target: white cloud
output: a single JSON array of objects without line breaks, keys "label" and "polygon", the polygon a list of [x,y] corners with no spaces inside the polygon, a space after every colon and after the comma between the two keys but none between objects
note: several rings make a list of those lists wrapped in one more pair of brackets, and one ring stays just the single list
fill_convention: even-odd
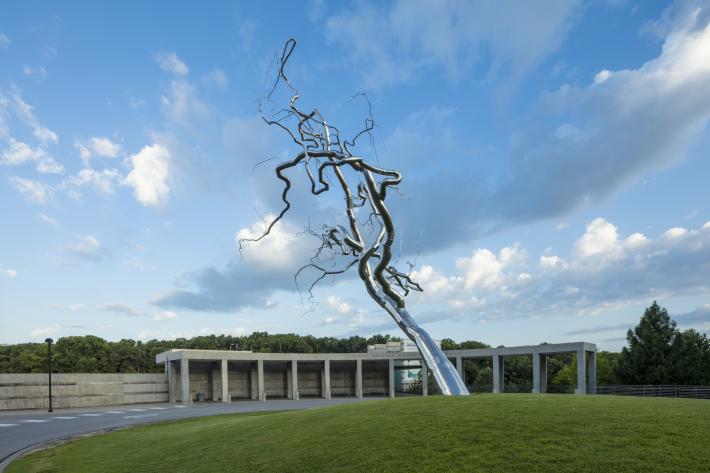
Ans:
[{"label": "white cloud", "polygon": [[16,190],[22,194],[26,201],[43,205],[49,202],[53,196],[53,188],[50,186],[37,181],[18,177],[10,177],[9,179],[11,184]]},{"label": "white cloud", "polygon": [[339,297],[330,295],[326,298],[326,302],[329,308],[334,310],[343,315],[350,313],[353,309],[352,305],[345,302]]},{"label": "white cloud", "polygon": [[33,67],[27,65],[23,65],[23,73],[24,75],[35,79],[39,81],[46,79],[47,75],[47,71],[43,66],[39,66]]},{"label": "white cloud", "polygon": [[190,129],[195,125],[200,126],[210,115],[210,107],[204,102],[198,98],[196,88],[191,84],[184,80],[176,80],[171,82],[170,89],[167,95],[161,96],[161,106],[166,117],[172,122],[186,129]]},{"label": "white cloud", "polygon": [[494,3],[466,1],[433,2],[424,0],[400,0],[391,7],[380,7],[362,2],[355,11],[348,10],[330,17],[325,24],[329,41],[342,43],[347,50],[354,67],[361,71],[366,84],[373,87],[389,86],[407,80],[423,68],[444,66],[455,79],[486,59],[485,51],[490,53],[489,75],[500,77],[505,71],[512,82],[516,82],[559,46],[567,31],[574,13],[581,3],[576,1],[547,2],[544,7],[533,2],[499,1]]},{"label": "white cloud", "polygon": [[117,157],[121,149],[120,145],[113,142],[108,138],[104,137],[92,137],[89,142],[92,150],[99,156],[113,158]]},{"label": "white cloud", "polygon": [[11,103],[15,112],[25,124],[33,129],[34,136],[44,144],[57,143],[59,139],[56,133],[42,125],[35,116],[33,111],[33,107],[23,100],[18,89],[14,86],[11,95],[12,101]]},{"label": "white cloud", "polygon": [[[440,274],[439,278],[450,282],[450,289],[445,293],[436,294],[428,303],[443,303],[459,314],[485,318],[505,318],[528,317],[532,314],[564,315],[591,314],[610,308],[622,308],[630,304],[647,303],[654,299],[683,296],[710,296],[710,231],[710,227],[687,231],[681,238],[659,238],[652,240],[636,232],[622,239],[613,225],[603,219],[596,219],[588,224],[585,234],[571,248],[569,259],[558,256],[541,256],[536,268],[527,267],[524,259],[513,259],[505,265],[490,249],[478,249],[471,258],[459,258],[466,263],[457,266],[458,273],[447,278]],[[435,273],[435,269],[427,270],[422,274]],[[476,265],[479,269],[471,275],[471,271]],[[615,257],[608,258],[610,251]]]},{"label": "white cloud", "polygon": [[2,164],[7,165],[20,165],[28,162],[39,161],[48,157],[46,151],[40,148],[33,148],[25,143],[16,140],[12,138],[10,140],[10,146],[2,153]]},{"label": "white cloud", "polygon": [[168,183],[170,154],[167,148],[159,144],[154,144],[145,147],[138,153],[128,158],[133,168],[126,178],[125,183],[133,188],[136,199],[143,205],[149,207],[161,207],[169,200],[170,188]]},{"label": "white cloud", "polygon": [[86,234],[88,235],[78,235],[74,243],[66,249],[68,252],[77,257],[89,260],[96,261],[103,259],[110,256],[110,252],[104,248],[97,238],[95,236]]},{"label": "white cloud", "polygon": [[672,240],[684,237],[688,234],[688,230],[684,228],[680,227],[674,227],[667,230],[662,236],[667,239]]},{"label": "white cloud", "polygon": [[7,49],[11,45],[11,41],[9,39],[6,35],[0,33],[0,49]]},{"label": "white cloud", "polygon": [[177,317],[176,313],[169,311],[162,311],[157,313],[153,316],[153,320],[159,321],[163,320],[167,320],[174,319]]},{"label": "white cloud", "polygon": [[9,146],[2,154],[2,160],[0,161],[3,165],[14,166],[21,165],[30,162],[37,162],[36,170],[43,174],[62,174],[64,171],[64,167],[58,163],[42,148],[33,148],[25,143],[10,138],[9,142]]},{"label": "white cloud", "polygon": [[585,234],[576,242],[575,247],[576,255],[581,258],[585,258],[594,257],[603,259],[617,257],[621,249],[621,245],[618,236],[617,228],[602,218],[597,218],[588,224]]},{"label": "white cloud", "polygon": [[121,179],[119,172],[115,169],[105,169],[101,171],[96,171],[90,168],[84,168],[75,175],[69,177],[62,182],[59,187],[62,190],[66,190],[72,198],[80,198],[81,196],[79,189],[83,187],[91,187],[97,192],[106,195],[114,194],[115,185],[119,183]]},{"label": "white cloud", "polygon": [[547,270],[552,269],[562,268],[566,266],[566,261],[562,258],[556,255],[548,256],[542,255],[539,260],[539,264],[540,268]]},{"label": "white cloud", "polygon": [[154,55],[154,59],[162,70],[178,76],[183,76],[189,74],[189,67],[182,61],[178,57],[175,52],[159,52]]},{"label": "white cloud", "polygon": [[226,90],[229,85],[229,78],[227,74],[222,70],[217,68],[208,74],[207,74],[202,77],[202,82],[206,85],[222,90]]},{"label": "white cloud", "polygon": [[55,227],[59,227],[58,221],[54,219],[43,213],[39,213],[41,214],[38,214],[39,218],[46,223]]},{"label": "white cloud", "polygon": [[[291,271],[302,258],[304,254],[309,254],[312,249],[312,240],[297,236],[297,229],[285,222],[281,221],[274,226],[268,236],[257,242],[246,241],[242,245],[242,255],[245,261],[254,266],[264,270],[275,271]],[[266,227],[266,222],[270,222],[276,217],[272,215],[265,215],[263,221],[257,222],[250,227],[240,229],[235,236],[235,244],[239,247],[239,241],[245,239],[256,239],[262,235]]]},{"label": "white cloud", "polygon": [[111,303],[99,307],[100,310],[110,312],[117,313],[123,315],[127,315],[133,317],[139,317],[145,314],[139,310],[132,307],[126,304],[120,303]]},{"label": "white cloud", "polygon": [[57,323],[46,327],[34,329],[30,331],[30,336],[33,338],[39,338],[46,337],[55,333],[59,331],[60,327]]},{"label": "white cloud", "polygon": [[17,271],[11,268],[3,268],[0,264],[0,275],[4,276],[10,279],[14,279],[17,275]]}]

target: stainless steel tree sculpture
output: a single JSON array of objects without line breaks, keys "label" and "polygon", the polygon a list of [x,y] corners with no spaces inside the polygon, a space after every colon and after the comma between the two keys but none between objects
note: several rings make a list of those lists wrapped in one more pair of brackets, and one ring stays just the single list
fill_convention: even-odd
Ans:
[{"label": "stainless steel tree sculpture", "polygon": [[[317,236],[321,243],[310,263],[303,267],[317,270],[320,274],[311,287],[328,275],[342,274],[355,266],[371,298],[387,312],[410,339],[414,341],[441,392],[446,395],[468,395],[468,391],[460,376],[449,360],[427,332],[418,325],[405,307],[405,297],[412,291],[423,291],[411,278],[409,273],[400,272],[392,263],[392,248],[395,241],[395,227],[385,201],[389,189],[395,188],[403,179],[399,172],[375,166],[352,152],[358,138],[372,130],[374,123],[371,117],[365,120],[365,127],[350,141],[341,139],[339,129],[328,123],[317,109],[307,113],[298,108],[299,91],[289,82],[285,72],[286,64],[296,45],[296,41],[290,38],[284,48],[276,81],[267,97],[270,101],[280,82],[287,86],[291,96],[289,106],[262,118],[269,125],[278,127],[287,132],[301,151],[292,159],[276,166],[275,174],[284,184],[282,195],[284,206],[278,215],[266,224],[265,232],[257,238],[240,240],[240,246],[247,241],[255,242],[265,238],[290,209],[289,192],[293,184],[285,172],[300,166],[304,168],[310,182],[310,192],[317,196],[329,191],[332,186],[338,188],[344,196],[347,225],[324,226],[321,234],[308,229],[309,233]],[[324,253],[330,253],[330,262],[337,260],[344,263],[328,267],[320,262]],[[367,217],[362,222],[358,217],[366,213]],[[338,184],[331,183],[333,175]]]}]

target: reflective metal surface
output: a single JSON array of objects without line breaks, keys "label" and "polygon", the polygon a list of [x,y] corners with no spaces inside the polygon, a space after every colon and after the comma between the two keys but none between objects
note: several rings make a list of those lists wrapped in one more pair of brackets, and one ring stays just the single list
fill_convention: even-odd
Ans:
[{"label": "reflective metal surface", "polygon": [[414,341],[441,391],[444,395],[467,395],[468,391],[457,371],[426,331],[419,326],[405,308],[405,298],[412,291],[423,290],[410,276],[412,265],[407,272],[399,271],[392,263],[392,249],[396,236],[393,221],[385,202],[388,190],[395,188],[403,179],[399,172],[372,165],[363,157],[353,154],[358,138],[369,134],[375,125],[372,117],[366,119],[364,128],[350,140],[342,140],[339,129],[329,124],[317,109],[305,113],[296,106],[300,94],[290,83],[285,73],[285,66],[295,47],[296,41],[292,39],[287,42],[281,57],[278,78],[264,102],[275,106],[272,97],[281,83],[292,93],[288,108],[274,108],[267,116],[261,104],[262,117],[268,125],[279,127],[286,132],[301,150],[294,158],[276,166],[275,174],[285,185],[281,196],[285,207],[267,226],[263,234],[257,238],[240,240],[240,250],[244,243],[264,239],[290,209],[289,193],[292,184],[287,172],[299,166],[303,167],[310,182],[310,192],[316,197],[336,187],[344,197],[344,211],[349,228],[339,225],[325,225],[319,233],[308,228],[307,232],[320,239],[321,245],[309,263],[298,271],[297,276],[306,269],[316,270],[320,275],[311,285],[309,291],[326,276],[342,274],[355,266],[369,294],[393,319],[409,338]]}]

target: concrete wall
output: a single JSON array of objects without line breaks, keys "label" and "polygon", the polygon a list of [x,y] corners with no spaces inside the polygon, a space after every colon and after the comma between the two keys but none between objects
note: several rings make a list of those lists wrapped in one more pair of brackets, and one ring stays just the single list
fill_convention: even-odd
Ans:
[{"label": "concrete wall", "polygon": [[322,387],[323,380],[322,375],[323,362],[316,362],[298,361],[298,390],[301,398],[315,397],[319,398],[323,396]]},{"label": "concrete wall", "polygon": [[[53,407],[62,408],[87,407],[126,404],[162,402],[168,402],[168,387],[167,378],[164,373],[136,374],[56,374],[52,374]],[[48,409],[48,374],[0,374],[0,410],[29,409]]]},{"label": "concrete wall", "polygon": [[362,365],[363,373],[362,387],[364,396],[384,396],[389,395],[389,363],[386,359],[385,361],[363,361]]},{"label": "concrete wall", "polygon": [[331,394],[334,397],[346,396],[351,397],[355,397],[356,378],[356,362],[346,361],[341,362],[337,361],[332,361],[330,364],[331,374],[330,372]]}]

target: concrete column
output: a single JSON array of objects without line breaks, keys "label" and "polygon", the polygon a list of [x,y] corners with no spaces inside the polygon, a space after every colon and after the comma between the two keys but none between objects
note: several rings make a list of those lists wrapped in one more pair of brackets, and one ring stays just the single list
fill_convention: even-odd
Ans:
[{"label": "concrete column", "polygon": [[168,385],[168,400],[171,404],[176,402],[176,398],[175,394],[177,389],[176,382],[177,377],[176,374],[176,369],[175,365],[173,361],[167,360],[165,364],[166,366]]},{"label": "concrete column", "polygon": [[423,359],[421,364],[422,384],[422,396],[428,396],[428,368],[424,362]]},{"label": "concrete column", "polygon": [[258,399],[261,401],[266,401],[266,397],[264,381],[264,362],[262,358],[257,361],[257,385]]},{"label": "concrete column", "polygon": [[363,378],[362,363],[362,359],[356,359],[356,397],[361,398],[363,397],[363,389],[362,382]]},{"label": "concrete column", "polygon": [[301,397],[299,395],[298,380],[298,361],[294,359],[291,363],[292,363],[291,373],[292,381],[292,399],[297,400]]},{"label": "concrete column", "polygon": [[221,399],[223,403],[230,402],[229,395],[229,390],[228,361],[224,358],[221,362]]},{"label": "concrete column", "polygon": [[330,377],[330,360],[326,359],[323,365],[323,396],[326,400],[331,398]]},{"label": "concrete column", "polygon": [[181,398],[182,404],[187,405],[192,405],[192,399],[190,394],[189,375],[189,360],[186,358],[182,358],[180,362],[181,368]]},{"label": "concrete column", "polygon": [[389,362],[389,377],[388,375],[389,383],[389,397],[394,399],[395,395],[395,382],[394,375],[395,371],[394,366],[394,359],[390,357]]},{"label": "concrete column", "polygon": [[219,388],[219,382],[221,378],[221,364],[217,361],[211,363],[211,374],[212,400],[213,402],[219,400],[221,392]]},{"label": "concrete column", "polygon": [[504,358],[499,355],[493,355],[493,393],[500,393],[504,392]]},{"label": "concrete column", "polygon": [[533,371],[533,382],[532,393],[541,393],[540,366],[540,353],[532,353]]},{"label": "concrete column", "polygon": [[540,393],[547,393],[547,355],[541,354],[539,362],[540,362],[539,376],[540,378]]},{"label": "concrete column", "polygon": [[587,352],[587,364],[588,380],[588,384],[589,392],[596,395],[596,352]]},{"label": "concrete column", "polygon": [[586,359],[585,355],[586,353],[584,349],[577,351],[577,388],[575,393],[579,395],[586,395]]},{"label": "concrete column", "polygon": [[456,368],[459,375],[464,382],[465,385],[464,375],[463,364],[463,360],[461,356],[457,356],[456,359]]},{"label": "concrete column", "polygon": [[250,388],[251,400],[255,400],[259,399],[258,383],[258,379],[256,370],[250,362]]}]

